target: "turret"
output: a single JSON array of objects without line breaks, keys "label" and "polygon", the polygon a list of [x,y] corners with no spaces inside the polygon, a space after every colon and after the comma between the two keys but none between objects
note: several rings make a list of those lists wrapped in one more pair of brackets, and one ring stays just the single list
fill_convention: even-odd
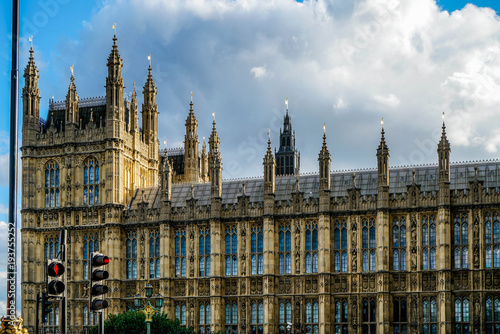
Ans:
[{"label": "turret", "polygon": [[263,160],[264,170],[264,195],[274,195],[275,191],[275,168],[276,166],[274,157],[271,148],[270,129],[268,132],[269,137],[268,140],[268,145],[266,154]]},{"label": "turret", "polygon": [[33,50],[31,47],[29,60],[24,72],[25,85],[22,90],[23,104],[23,128],[22,133],[23,145],[27,145],[28,142],[36,140],[35,134],[39,132],[39,122],[40,100],[41,98],[38,86],[39,74],[34,61]]},{"label": "turret", "polygon": [[213,200],[215,198],[220,199],[222,195],[222,174],[221,176],[222,169],[222,165],[220,153],[217,153],[214,157],[210,169],[211,191],[211,196]]},{"label": "turret", "polygon": [[113,38],[113,44],[112,49],[108,58],[107,66],[108,68],[108,75],[106,79],[106,124],[108,128],[108,134],[114,137],[119,137],[119,127],[116,126],[116,122],[124,122],[124,85],[122,75],[123,62],[119,54],[117,44],[116,33]]},{"label": "turret", "polygon": [[201,164],[200,168],[201,178],[202,182],[207,182],[209,178],[208,175],[208,159],[207,152],[206,148],[205,137],[203,137],[202,154],[201,153],[200,166]]},{"label": "turret", "polygon": [[438,203],[440,205],[450,205],[450,155],[451,151],[449,142],[446,135],[446,128],[444,120],[444,112],[443,114],[442,135],[439,143],[437,151],[438,155],[438,171],[439,177],[438,188],[439,186]]},{"label": "turret", "polygon": [[157,125],[158,117],[158,107],[156,101],[157,89],[154,83],[152,75],[152,68],[150,63],[148,70],[148,77],[143,89],[144,101],[142,108],[142,128],[144,136],[144,140],[147,144],[156,142],[157,138],[158,124]]},{"label": "turret", "polygon": [[385,135],[383,118],[381,122],[382,127],[381,134],[381,140],[379,146],[377,150],[377,159],[378,181],[378,208],[385,208],[388,206],[389,188],[389,150],[385,140]]},{"label": "turret", "polygon": [[67,125],[72,124],[78,124],[79,120],[79,111],[78,107],[79,101],[79,97],[78,97],[74,80],[73,70],[73,66],[71,66],[72,75],[71,73],[70,83],[66,97],[66,117],[65,121]]},{"label": "turret", "polygon": [[209,146],[208,161],[208,165],[211,166],[214,156],[219,152],[220,148],[220,139],[217,132],[216,128],[215,113],[213,113],[214,120],[213,121],[213,126],[211,134],[209,138]]},{"label": "turret", "polygon": [[326,138],[326,130],[324,125],[323,127],[324,131],[322,148],[320,152],[318,157],[319,165],[319,183],[320,181],[319,187],[320,191],[329,191],[330,189],[331,176],[330,174],[331,156],[327,147]]},{"label": "turret", "polygon": [[197,132],[197,128],[198,126],[196,118],[194,114],[192,94],[191,95],[190,108],[188,116],[185,123],[186,129],[186,133],[184,143],[184,182],[198,182],[200,170],[199,171],[198,152],[198,146],[199,144]]},{"label": "turret", "polygon": [[284,117],[283,124],[283,129],[280,129],[279,149],[276,155],[276,175],[297,175],[300,167],[300,156],[299,152],[295,149],[295,133],[292,129],[291,118],[288,112],[288,99],[286,99],[286,113]]},{"label": "turret", "polygon": [[168,158],[167,148],[165,147],[164,153],[164,157],[161,169],[161,197],[162,201],[170,201],[171,199],[171,193],[172,175],[172,171]]},{"label": "turret", "polygon": [[135,82],[133,90],[131,103],[130,108],[130,132],[133,133],[139,133],[139,114],[138,109],[137,96],[135,88]]}]

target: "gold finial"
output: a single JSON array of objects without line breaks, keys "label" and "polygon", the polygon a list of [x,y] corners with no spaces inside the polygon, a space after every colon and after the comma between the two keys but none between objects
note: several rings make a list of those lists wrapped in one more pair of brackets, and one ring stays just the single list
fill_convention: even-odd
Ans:
[{"label": "gold finial", "polygon": [[445,113],[443,110],[442,117],[443,124],[444,126],[445,118]]},{"label": "gold finial", "polygon": [[214,123],[215,121],[215,112],[212,113],[213,119]]},{"label": "gold finial", "polygon": [[133,85],[134,91],[135,89],[135,82],[134,80]]},{"label": "gold finial", "polygon": [[115,30],[115,36],[116,34],[116,24],[115,22],[112,26],[112,29]]},{"label": "gold finial", "polygon": [[150,68],[151,66],[151,54],[149,54],[148,57],[149,63]]},{"label": "gold finial", "polygon": [[326,135],[326,123],[323,124],[324,135]]},{"label": "gold finial", "polygon": [[382,116],[381,123],[382,129],[384,126],[384,119]]},{"label": "gold finial", "polygon": [[70,65],[70,68],[72,76],[74,75],[74,63],[71,67]]},{"label": "gold finial", "polygon": [[164,140],[165,149],[166,149],[167,141],[166,137]]},{"label": "gold finial", "polygon": [[288,98],[287,97],[285,101],[287,112],[288,110]]},{"label": "gold finial", "polygon": [[191,91],[191,103],[193,100],[193,91]]},{"label": "gold finial", "polygon": [[29,38],[29,40],[31,43],[31,48],[33,48],[33,36],[32,34]]},{"label": "gold finial", "polygon": [[270,127],[268,130],[268,136],[270,142]]}]

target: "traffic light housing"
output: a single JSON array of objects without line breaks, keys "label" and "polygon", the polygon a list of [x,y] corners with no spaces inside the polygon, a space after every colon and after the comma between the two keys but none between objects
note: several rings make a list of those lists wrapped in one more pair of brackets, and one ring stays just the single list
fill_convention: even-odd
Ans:
[{"label": "traffic light housing", "polygon": [[52,313],[52,307],[51,309],[52,302],[48,301],[48,297],[47,293],[43,292],[42,293],[41,301],[42,307],[42,323],[46,323],[48,320],[48,316],[51,311]]},{"label": "traffic light housing", "polygon": [[104,309],[108,307],[108,302],[104,299],[102,299],[103,295],[107,293],[109,289],[107,285],[105,285],[103,281],[109,277],[109,273],[105,270],[105,266],[109,263],[109,258],[105,255],[101,253],[97,252],[91,252],[90,262],[89,289],[89,306],[90,310],[96,311]]},{"label": "traffic light housing", "polygon": [[49,259],[47,265],[47,293],[48,297],[62,297],[66,287],[64,280],[64,276],[65,268],[63,262],[57,259]]}]

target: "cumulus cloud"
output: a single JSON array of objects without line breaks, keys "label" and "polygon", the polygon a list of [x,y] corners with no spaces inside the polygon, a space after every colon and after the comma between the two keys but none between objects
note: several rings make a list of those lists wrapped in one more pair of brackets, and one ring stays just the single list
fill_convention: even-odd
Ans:
[{"label": "cumulus cloud", "polygon": [[260,79],[265,78],[268,74],[266,67],[267,66],[261,66],[257,67],[252,67],[250,71],[254,76],[256,79]]},{"label": "cumulus cloud", "polygon": [[[153,75],[158,88],[160,138],[168,137],[169,142],[181,143],[185,131],[183,125],[187,115],[190,91],[194,91],[195,112],[199,122],[199,135],[209,137],[212,111],[216,111],[225,178],[262,175],[261,157],[265,154],[267,128],[271,128],[273,145],[276,146],[285,106],[283,100],[288,96],[297,145],[301,153],[301,171],[317,171],[317,154],[321,147],[322,125],[326,121],[328,142],[333,155],[333,168],[359,168],[376,166],[374,152],[379,141],[381,116],[386,118],[386,138],[391,151],[391,164],[436,162],[435,147],[411,158],[410,153],[421,150],[419,143],[429,140],[435,145],[440,129],[442,111],[446,112],[447,127],[453,151],[453,160],[492,158],[500,146],[495,129],[500,120],[497,110],[500,106],[500,21],[494,11],[472,5],[451,13],[441,11],[434,0],[363,0],[309,1],[302,4],[287,0],[172,0],[166,1],[108,0],[84,24],[78,41],[63,40],[50,55],[43,55],[44,61],[60,64],[59,73],[41,73],[41,80],[69,83],[68,67],[75,63],[77,89],[81,97],[104,95],[103,86],[107,72],[105,65],[111,46],[111,23],[118,22],[118,45],[124,64],[123,75],[129,93],[135,80],[139,88],[147,76],[147,54],[153,55]],[[67,83],[52,91],[59,100],[66,95]],[[50,94],[41,87],[43,96]]]}]

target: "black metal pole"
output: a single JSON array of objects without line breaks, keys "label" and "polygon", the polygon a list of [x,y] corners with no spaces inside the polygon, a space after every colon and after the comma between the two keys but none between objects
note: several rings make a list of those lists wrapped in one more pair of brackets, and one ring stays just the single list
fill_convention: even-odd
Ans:
[{"label": "black metal pole", "polygon": [[13,0],[12,35],[12,59],[11,80],[10,137],[9,186],[9,198],[8,217],[9,221],[8,242],[7,279],[7,315],[12,320],[16,316],[17,286],[17,268],[16,257],[17,235],[17,187],[18,127],[18,89],[19,79],[18,75],[19,51],[19,0]]}]

